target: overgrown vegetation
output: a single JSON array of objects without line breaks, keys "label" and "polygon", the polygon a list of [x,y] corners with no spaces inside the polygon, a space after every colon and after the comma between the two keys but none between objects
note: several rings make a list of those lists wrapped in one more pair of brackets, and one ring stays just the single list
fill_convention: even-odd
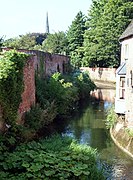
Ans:
[{"label": "overgrown vegetation", "polygon": [[133,128],[125,128],[125,132],[127,133],[129,137],[133,138]]},{"label": "overgrown vegetation", "polygon": [[47,80],[37,79],[36,83],[37,91],[36,89],[37,97],[37,101],[40,105],[42,109],[43,108],[48,105],[52,103],[55,104],[56,108],[56,115],[60,116],[69,115],[74,109],[79,99],[89,96],[90,91],[94,89],[95,87],[94,83],[90,80],[89,76],[87,73],[83,73],[79,72],[80,73],[76,73],[69,76],[63,76],[59,73],[56,73],[54,74],[48,79]]},{"label": "overgrown vegetation", "polygon": [[108,110],[107,114],[106,125],[107,129],[109,129],[113,127],[114,127],[115,123],[116,124],[118,117],[119,116],[115,113],[114,108],[114,106],[113,106],[109,109]]},{"label": "overgrown vegetation", "polygon": [[16,123],[17,114],[20,102],[21,102],[21,95],[23,91],[23,69],[25,64],[28,57],[28,55],[23,53],[19,53],[19,52],[12,50],[14,51],[10,51],[6,52],[1,56],[0,61],[0,104],[2,108],[3,114],[3,118],[6,124],[10,125],[14,125],[14,123]]},{"label": "overgrown vegetation", "polygon": [[98,170],[96,163],[96,159],[97,151],[86,145],[80,145],[73,141],[67,137],[62,137],[57,135],[50,138],[41,140],[38,142],[33,141],[29,143],[18,146],[14,152],[6,152],[0,156],[0,179],[3,180],[7,179],[14,180],[18,179],[22,180],[29,179],[43,179],[48,180],[61,179],[59,180],[68,179],[76,179],[83,180],[88,179],[95,180],[95,179],[99,180],[103,180],[104,178],[101,170]]}]

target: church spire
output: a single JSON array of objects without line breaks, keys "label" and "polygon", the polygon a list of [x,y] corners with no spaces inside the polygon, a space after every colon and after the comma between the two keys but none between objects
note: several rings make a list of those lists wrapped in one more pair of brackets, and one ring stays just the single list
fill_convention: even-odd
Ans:
[{"label": "church spire", "polygon": [[49,24],[48,17],[48,13],[47,11],[46,18],[46,33],[49,34]]}]

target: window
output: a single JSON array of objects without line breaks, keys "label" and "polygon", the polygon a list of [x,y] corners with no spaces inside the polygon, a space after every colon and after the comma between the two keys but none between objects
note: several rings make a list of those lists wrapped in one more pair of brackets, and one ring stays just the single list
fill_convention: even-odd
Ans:
[{"label": "window", "polygon": [[131,69],[130,73],[130,77],[131,87],[133,87],[133,73]]},{"label": "window", "polygon": [[125,44],[125,60],[128,60],[129,56],[128,58],[129,54],[129,45],[127,44]]},{"label": "window", "polygon": [[125,99],[125,77],[120,77],[120,82],[119,93],[120,99]]}]

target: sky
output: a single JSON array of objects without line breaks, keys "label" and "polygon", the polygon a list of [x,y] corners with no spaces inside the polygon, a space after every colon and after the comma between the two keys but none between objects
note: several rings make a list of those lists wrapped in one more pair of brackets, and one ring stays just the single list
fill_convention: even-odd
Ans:
[{"label": "sky", "polygon": [[49,23],[50,33],[52,33],[60,31],[67,31],[72,22],[79,11],[83,11],[83,14],[87,15],[90,7],[91,3],[92,0],[0,0],[1,9],[0,10],[0,37],[4,35],[4,39],[6,39],[16,37],[23,34],[35,32],[44,33],[46,32],[46,14],[48,11],[48,15]]}]

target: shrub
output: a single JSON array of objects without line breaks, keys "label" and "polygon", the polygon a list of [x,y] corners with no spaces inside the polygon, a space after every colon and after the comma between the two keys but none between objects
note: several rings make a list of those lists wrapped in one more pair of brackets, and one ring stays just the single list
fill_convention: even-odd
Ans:
[{"label": "shrub", "polygon": [[115,113],[114,108],[114,106],[113,106],[109,109],[108,109],[106,123],[105,122],[107,129],[109,129],[113,127],[114,127],[115,123],[116,124],[118,117],[119,116]]},{"label": "shrub", "polygon": [[25,117],[25,126],[29,126],[27,127],[35,130],[37,130],[52,122],[54,118],[55,118],[57,113],[56,112],[56,108],[54,102],[50,102],[52,103],[47,104],[49,103],[45,104],[45,106],[43,110],[39,105],[33,106],[29,112],[26,112]]},{"label": "shrub", "polygon": [[80,72],[75,72],[73,75],[73,82],[78,89],[79,94],[79,98],[82,99],[89,96],[90,95],[90,91],[94,90],[96,87],[96,86],[91,80],[89,76],[88,72],[82,72],[78,71]]},{"label": "shrub", "polygon": [[39,104],[40,104],[42,108],[43,108],[48,100],[48,102],[52,102],[54,101],[57,108],[57,114],[61,116],[62,115],[64,115],[69,114],[72,109],[73,106],[74,108],[75,103],[78,99],[78,91],[76,87],[74,86],[73,86],[72,82],[66,82],[65,79],[63,79],[60,73],[55,73],[49,78],[51,79],[45,80],[41,79],[37,79],[36,83],[37,85],[37,100]]}]

